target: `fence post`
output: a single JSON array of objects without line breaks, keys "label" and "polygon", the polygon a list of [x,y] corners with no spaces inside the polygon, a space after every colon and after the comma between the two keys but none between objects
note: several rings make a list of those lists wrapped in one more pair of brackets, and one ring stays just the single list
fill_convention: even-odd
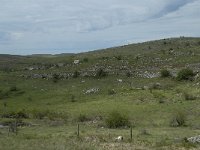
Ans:
[{"label": "fence post", "polygon": [[132,129],[132,125],[130,129],[130,130],[131,142],[133,137],[132,131],[133,133]]},{"label": "fence post", "polygon": [[16,136],[17,134],[17,118],[15,121],[15,128],[14,126],[15,130]]},{"label": "fence post", "polygon": [[77,137],[79,137],[79,128],[80,128],[78,123],[77,128]]}]

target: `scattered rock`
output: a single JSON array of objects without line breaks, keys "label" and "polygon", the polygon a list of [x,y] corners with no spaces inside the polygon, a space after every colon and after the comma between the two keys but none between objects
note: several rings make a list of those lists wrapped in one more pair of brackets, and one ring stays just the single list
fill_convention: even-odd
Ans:
[{"label": "scattered rock", "polygon": [[144,86],[143,89],[145,90],[149,90],[150,89],[149,86]]},{"label": "scattered rock", "polygon": [[118,82],[122,83],[124,81],[121,79],[117,79]]},{"label": "scattered rock", "polygon": [[74,64],[76,65],[80,63],[80,60],[74,60]]},{"label": "scattered rock", "polygon": [[0,128],[4,128],[5,126],[0,124]]},{"label": "scattered rock", "polygon": [[198,80],[200,77],[199,73],[198,75],[197,73],[194,78],[196,80]]},{"label": "scattered rock", "polygon": [[200,143],[200,135],[197,136],[188,138],[187,137],[187,141],[193,143]]},{"label": "scattered rock", "polygon": [[123,136],[119,136],[115,138],[115,141],[118,142],[123,141]]},{"label": "scattered rock", "polygon": [[90,94],[99,92],[100,89],[98,88],[92,88],[87,90],[86,90],[85,94]]}]

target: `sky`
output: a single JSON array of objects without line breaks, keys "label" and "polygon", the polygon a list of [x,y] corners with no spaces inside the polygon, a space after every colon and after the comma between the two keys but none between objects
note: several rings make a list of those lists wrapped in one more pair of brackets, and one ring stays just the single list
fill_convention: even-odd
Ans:
[{"label": "sky", "polygon": [[200,37],[200,0],[99,0],[101,1],[95,0],[0,0],[0,54],[17,54],[21,55],[38,54],[76,53],[93,50],[140,42],[158,39],[183,36]]}]

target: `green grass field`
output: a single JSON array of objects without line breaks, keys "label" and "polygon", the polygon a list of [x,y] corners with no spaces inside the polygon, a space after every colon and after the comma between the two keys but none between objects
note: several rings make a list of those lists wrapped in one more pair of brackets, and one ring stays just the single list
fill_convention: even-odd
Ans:
[{"label": "green grass field", "polygon": [[[61,55],[52,55],[20,56],[0,55],[0,149],[5,150],[17,149],[22,150],[38,150],[42,149],[55,150],[78,149],[82,150],[95,149],[120,149],[145,149],[149,150],[160,149],[200,149],[200,145],[186,142],[184,138],[200,135],[200,79],[198,76],[200,69],[200,38],[175,38],[136,44],[79,54]],[[109,128],[106,121],[113,111],[125,116],[129,123],[125,126],[118,128]],[[176,78],[177,73],[184,68],[189,68],[194,71],[196,76],[191,80],[178,81]],[[174,77],[160,78],[160,71],[167,68]],[[17,134],[14,132],[8,132],[8,126],[17,122]],[[77,135],[77,125],[80,124],[80,129],[79,138]],[[123,136],[124,140],[120,141],[114,139],[119,136]],[[177,123],[178,117],[185,122],[182,124]],[[130,130],[131,125],[133,132],[133,136],[131,141]],[[79,64],[73,64],[74,60],[79,60]],[[98,75],[99,69],[104,70]]]}]

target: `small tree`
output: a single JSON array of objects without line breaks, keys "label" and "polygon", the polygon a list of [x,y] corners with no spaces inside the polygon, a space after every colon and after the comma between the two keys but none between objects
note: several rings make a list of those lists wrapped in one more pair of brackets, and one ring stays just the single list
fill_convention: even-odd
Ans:
[{"label": "small tree", "polygon": [[89,60],[86,56],[83,60],[83,62],[88,62]]},{"label": "small tree", "polygon": [[176,115],[175,113],[170,123],[171,126],[174,127],[178,127],[185,126],[186,120],[186,116],[184,112],[180,111],[178,111],[177,113],[176,111]]},{"label": "small tree", "polygon": [[76,71],[73,73],[73,78],[77,78],[80,74],[80,72]]},{"label": "small tree", "polygon": [[130,122],[127,116],[121,114],[117,111],[114,111],[110,113],[108,117],[105,121],[106,125],[110,128],[117,128],[124,127],[128,127],[130,126]]},{"label": "small tree", "polygon": [[108,74],[101,68],[99,69],[98,69],[95,76],[98,77],[104,77]]},{"label": "small tree", "polygon": [[60,79],[58,74],[54,73],[52,79],[53,77],[53,82],[55,82],[55,83]]},{"label": "small tree", "polygon": [[166,69],[164,69],[160,71],[160,77],[164,78],[171,77],[171,73]]},{"label": "small tree", "polygon": [[179,71],[177,76],[177,80],[181,81],[182,80],[192,80],[195,75],[193,71],[194,70],[192,70],[188,68],[184,69],[183,69]]}]

